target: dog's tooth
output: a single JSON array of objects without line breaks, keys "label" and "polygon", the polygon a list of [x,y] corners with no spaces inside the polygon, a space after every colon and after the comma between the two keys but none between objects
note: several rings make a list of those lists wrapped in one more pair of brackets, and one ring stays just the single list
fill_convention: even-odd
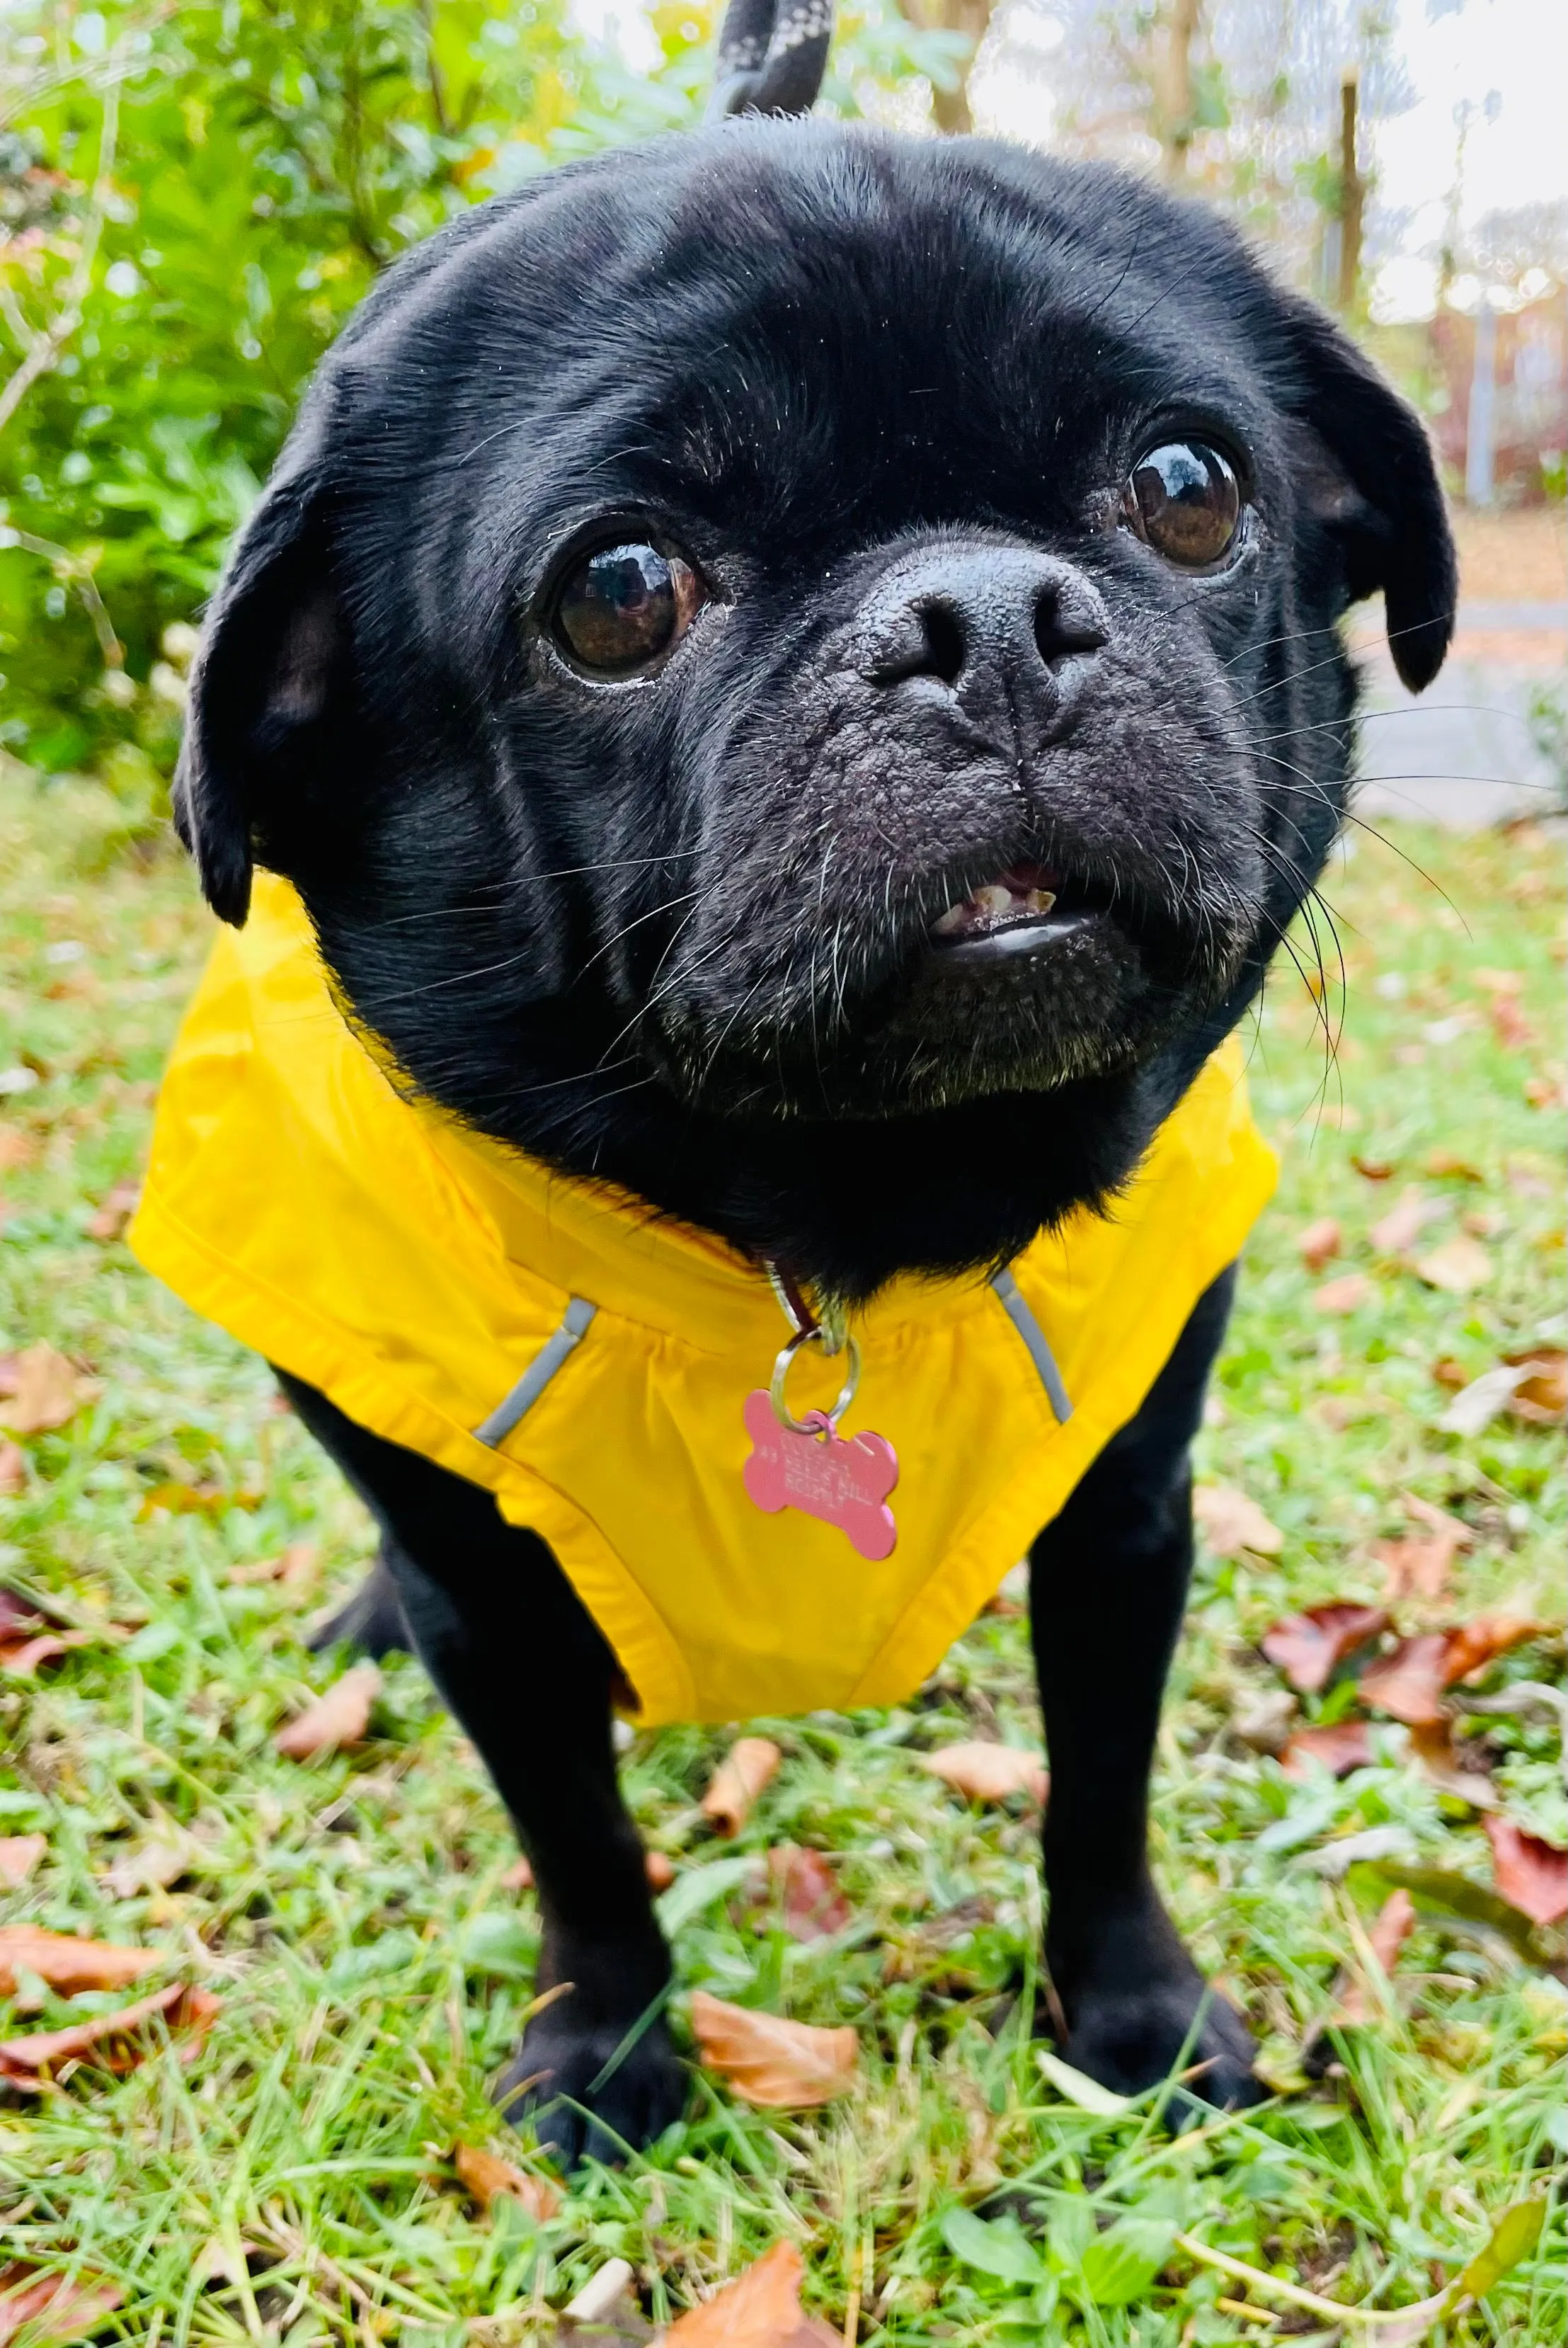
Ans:
[{"label": "dog's tooth", "polygon": [[970,905],[983,914],[999,915],[1007,913],[1012,910],[1015,902],[1014,892],[1004,885],[993,883],[982,886],[974,891],[969,901]]},{"label": "dog's tooth", "polygon": [[950,936],[961,933],[969,924],[972,919],[972,907],[968,900],[948,907],[932,925],[932,932],[938,936]]},{"label": "dog's tooth", "polygon": [[1026,892],[1025,902],[1027,911],[1034,914],[1048,914],[1052,909],[1056,901],[1056,892],[1049,890],[1032,889]]}]

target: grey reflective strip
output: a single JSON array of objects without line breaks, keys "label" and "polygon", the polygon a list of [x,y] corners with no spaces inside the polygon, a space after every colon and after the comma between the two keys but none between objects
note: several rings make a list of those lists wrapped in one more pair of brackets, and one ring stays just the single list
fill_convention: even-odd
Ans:
[{"label": "grey reflective strip", "polygon": [[1059,1425],[1071,1417],[1072,1406],[1045,1335],[1009,1268],[996,1275],[990,1283],[1030,1353]]},{"label": "grey reflective strip", "polygon": [[494,1411],[473,1431],[477,1439],[492,1447],[499,1445],[534,1405],[586,1333],[598,1309],[592,1302],[575,1296],[570,1299],[563,1321],[536,1355],[526,1372]]}]

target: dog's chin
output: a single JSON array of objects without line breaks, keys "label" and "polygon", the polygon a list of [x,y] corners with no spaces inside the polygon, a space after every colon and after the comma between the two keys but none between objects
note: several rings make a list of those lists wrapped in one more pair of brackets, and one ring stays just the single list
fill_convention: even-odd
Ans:
[{"label": "dog's chin", "polygon": [[746,1024],[714,1003],[671,1007],[661,1034],[661,1076],[690,1107],[709,1115],[753,1119],[885,1120],[938,1112],[1004,1095],[1047,1095],[1086,1079],[1129,1074],[1146,1063],[1224,993],[1229,968],[1194,971],[1191,955],[1156,954],[1114,915],[1104,911],[1024,911],[991,921],[956,924],[931,938],[898,980],[868,995],[816,1001],[786,1020]]}]

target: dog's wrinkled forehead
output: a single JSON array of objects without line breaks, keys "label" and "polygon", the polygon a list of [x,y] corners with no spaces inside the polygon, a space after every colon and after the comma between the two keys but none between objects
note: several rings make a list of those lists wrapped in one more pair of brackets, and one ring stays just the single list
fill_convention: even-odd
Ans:
[{"label": "dog's wrinkled forehead", "polygon": [[[699,169],[671,156],[568,177],[506,217],[369,324],[339,366],[338,425],[366,455],[362,496],[383,530],[382,486],[397,470],[411,498],[396,519],[444,540],[456,608],[490,607],[578,524],[619,504],[664,508],[743,534],[755,559],[805,558],[917,523],[986,522],[1049,532],[1081,528],[1085,496],[1112,486],[1148,420],[1169,414],[1223,428],[1246,453],[1271,456],[1279,427],[1235,283],[1235,255],[1199,212],[1151,219],[1125,184],[1086,173],[1056,190],[1014,184],[1004,149],[962,160],[907,148],[868,151],[798,125],[720,136]],[[1281,494],[1278,467],[1258,466],[1260,498]]]}]

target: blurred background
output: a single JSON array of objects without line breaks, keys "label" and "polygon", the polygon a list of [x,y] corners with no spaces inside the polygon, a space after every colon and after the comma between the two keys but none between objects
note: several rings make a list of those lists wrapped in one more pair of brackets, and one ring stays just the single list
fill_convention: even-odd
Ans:
[{"label": "blurred background", "polygon": [[[694,121],[702,109],[716,12],[694,0],[138,0],[95,7],[12,2],[0,25],[0,751],[69,798],[82,857],[109,860],[154,839],[161,822],[195,625],[231,533],[265,475],[313,364],[378,272],[454,212],[563,158]],[[1219,204],[1289,279],[1334,306],[1429,417],[1458,511],[1465,572],[1457,662],[1427,705],[1408,705],[1378,648],[1376,613],[1357,624],[1371,672],[1365,805],[1469,824],[1560,804],[1568,785],[1568,581],[1563,521],[1568,427],[1568,7],[1554,0],[845,0],[824,108],[937,136],[977,129],[1066,153],[1108,156]]]}]

